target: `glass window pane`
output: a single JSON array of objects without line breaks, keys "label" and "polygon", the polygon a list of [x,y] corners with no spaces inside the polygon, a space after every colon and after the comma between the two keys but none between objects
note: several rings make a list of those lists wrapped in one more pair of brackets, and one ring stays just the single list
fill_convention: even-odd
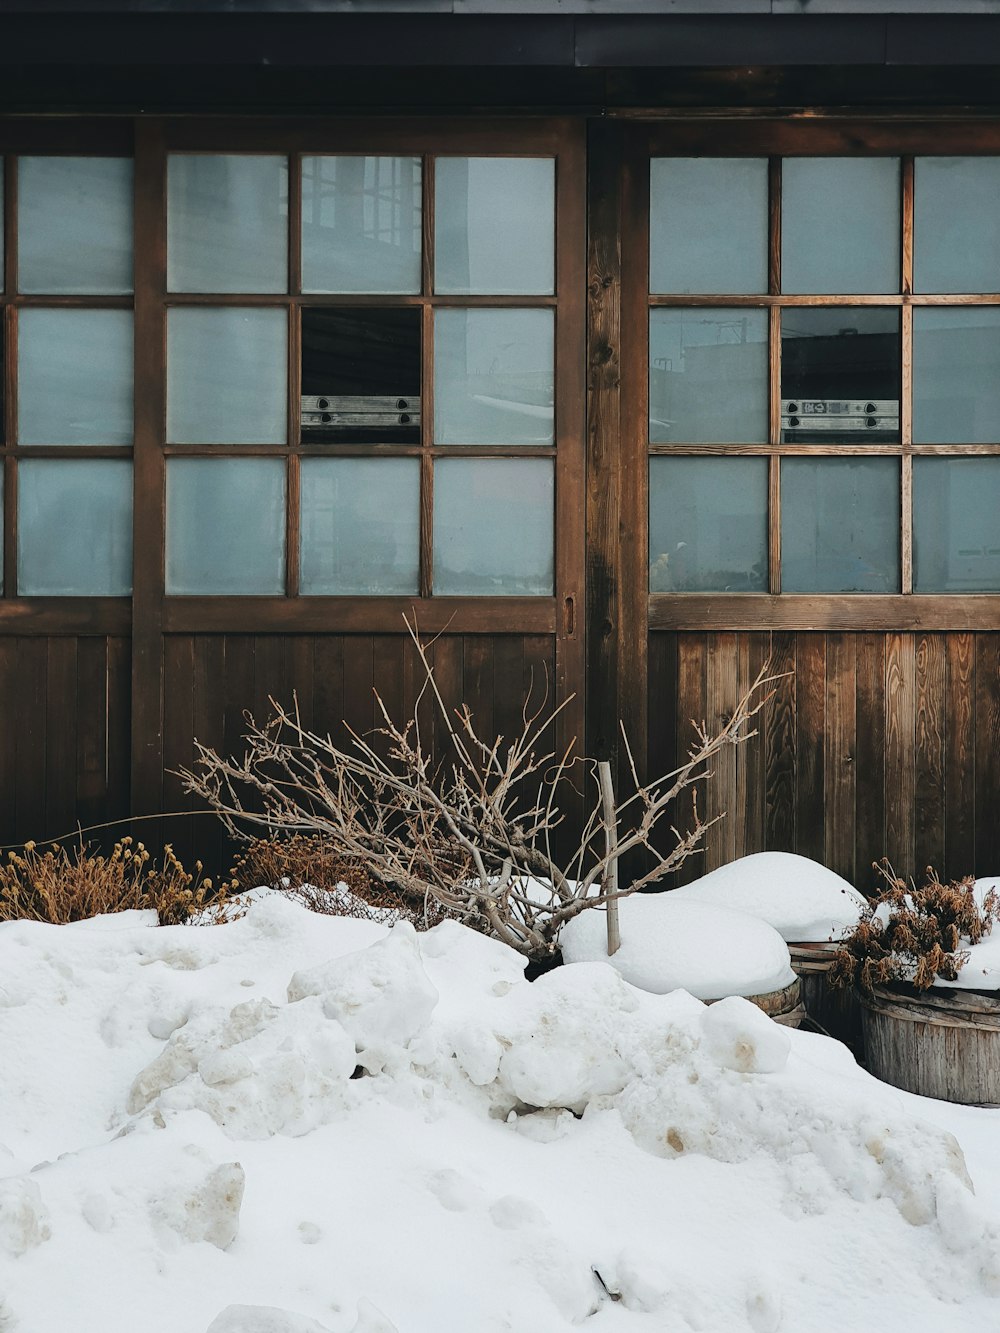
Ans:
[{"label": "glass window pane", "polygon": [[649,592],[766,592],[768,587],[767,550],[768,460],[764,458],[727,459],[654,457],[650,461],[649,484]]},{"label": "glass window pane", "polygon": [[305,307],[302,311],[301,440],[309,444],[416,444],[421,440],[421,311],[416,308]]},{"label": "glass window pane", "polygon": [[173,458],[167,460],[166,510],[166,592],[172,594],[281,595],[285,587],[285,513],[286,477],[284,460],[236,458]]},{"label": "glass window pane", "polygon": [[785,158],[782,165],[782,291],[786,293],[887,293],[900,291],[900,163],[898,158]]},{"label": "glass window pane", "polygon": [[1000,157],[918,157],[915,162],[914,196],[914,290],[923,293],[948,292],[971,293],[1000,291]]},{"label": "glass window pane", "polygon": [[900,591],[899,535],[900,477],[898,460],[891,458],[856,458],[842,459],[785,458],[781,463],[781,588],[785,593],[870,592],[892,593]]},{"label": "glass window pane", "polygon": [[555,231],[554,226],[555,170],[554,159],[438,157],[435,168],[435,291],[440,294],[546,294],[554,292]]},{"label": "glass window pane", "polygon": [[653,158],[650,165],[650,291],[654,293],[762,293],[767,291],[768,235],[768,166],[765,158]]},{"label": "glass window pane", "polygon": [[474,459],[437,459],[434,474],[434,559],[433,592],[440,595],[552,595],[554,591],[554,472],[552,459]]},{"label": "glass window pane", "polygon": [[133,313],[119,310],[22,309],[18,316],[18,440],[23,445],[131,445],[133,437]]},{"label": "glass window pane", "polygon": [[167,367],[167,439],[169,443],[240,444],[246,443],[283,444],[287,439],[287,314],[281,309],[233,308],[174,308],[168,311]]},{"label": "glass window pane", "polygon": [[20,595],[125,596],[131,592],[132,570],[132,463],[124,459],[22,459],[18,466],[18,591]]},{"label": "glass window pane", "polygon": [[1000,443],[1000,307],[968,307],[940,309],[913,309],[913,435],[914,443]]},{"label": "glass window pane", "polygon": [[302,159],[302,288],[303,292],[343,293],[419,293],[421,286],[421,246],[422,228],[421,159],[415,157],[307,156]]},{"label": "glass window pane", "polygon": [[301,463],[301,540],[300,585],[302,594],[416,594],[419,590],[420,464],[417,458],[342,459],[304,458]]},{"label": "glass window pane", "polygon": [[923,593],[1000,592],[1000,528],[997,517],[1000,506],[1000,458],[916,458],[913,464],[913,507],[914,591]]},{"label": "glass window pane", "polygon": [[17,209],[18,221],[18,287],[22,293],[125,294],[133,291],[133,161],[125,158],[62,157],[21,157],[18,161]]},{"label": "glass window pane", "polygon": [[782,361],[781,376],[782,441],[809,444],[875,444],[898,442],[901,383],[900,315],[897,310],[863,307],[842,307],[821,309],[784,309],[781,316]]},{"label": "glass window pane", "polygon": [[168,290],[175,292],[286,292],[288,284],[288,166],[284,156],[200,155],[171,155],[168,160]]},{"label": "glass window pane", "polygon": [[654,309],[650,314],[650,381],[649,385],[650,439],[651,443],[740,442],[766,443],[768,436],[768,312],[735,308],[698,309]]},{"label": "glass window pane", "polygon": [[435,311],[435,442],[441,444],[553,444],[554,322],[551,310],[493,309],[445,309]]}]

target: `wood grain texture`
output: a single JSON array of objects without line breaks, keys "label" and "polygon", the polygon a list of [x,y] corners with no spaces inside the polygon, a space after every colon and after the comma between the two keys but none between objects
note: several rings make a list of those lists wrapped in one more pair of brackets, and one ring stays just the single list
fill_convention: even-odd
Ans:
[{"label": "wood grain texture", "polygon": [[960,878],[971,872],[975,864],[975,797],[976,679],[976,636],[969,633],[954,633],[945,636],[946,674],[946,691],[943,711],[945,722],[945,821],[944,873],[951,879]]},{"label": "wood grain texture", "polygon": [[919,635],[915,645],[915,707],[914,864],[919,876],[927,867],[942,873],[942,853],[945,847],[945,816],[946,640],[942,635]]},{"label": "wood grain texture", "polygon": [[827,638],[825,697],[824,758],[825,780],[824,863],[853,883],[856,875],[856,843],[855,830],[857,781],[857,656],[854,635],[830,634]]}]

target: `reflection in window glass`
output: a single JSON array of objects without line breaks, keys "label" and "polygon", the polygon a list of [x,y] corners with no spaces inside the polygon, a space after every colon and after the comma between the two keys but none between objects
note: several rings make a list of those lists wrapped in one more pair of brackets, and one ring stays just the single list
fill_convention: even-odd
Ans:
[{"label": "reflection in window glass", "polygon": [[286,477],[284,460],[273,458],[173,458],[167,460],[166,497],[166,590],[168,594],[245,595],[282,595],[285,583],[285,511]]},{"label": "reflection in window glass", "polygon": [[287,442],[287,317],[284,309],[178,308],[168,310],[167,347],[167,441],[171,443],[235,444]]},{"label": "reflection in window glass", "polygon": [[963,293],[1000,291],[1000,157],[917,157],[914,170],[914,291],[922,293]]},{"label": "reflection in window glass", "polygon": [[258,293],[287,291],[288,166],[285,157],[266,155],[175,154],[168,158],[168,290],[174,292],[237,292]]},{"label": "reflection in window glass", "polygon": [[18,466],[18,593],[23,596],[125,596],[131,592],[132,534],[132,463],[124,459],[22,459]]},{"label": "reflection in window glass", "polygon": [[768,586],[767,555],[768,460],[764,458],[673,458],[655,457],[650,460],[649,489],[649,590],[653,593],[676,592],[766,592]]},{"label": "reflection in window glass", "polygon": [[1000,458],[916,458],[913,464],[913,510],[914,592],[927,593],[1000,592],[1000,529],[997,519],[1000,490]]},{"label": "reflection in window glass", "polygon": [[786,293],[889,293],[900,291],[900,163],[898,158],[785,158],[782,165],[782,193],[781,290]]},{"label": "reflection in window glass", "polygon": [[389,443],[420,443],[421,399],[421,311],[416,308],[336,307],[309,307],[302,310],[301,438],[306,444]]},{"label": "reflection in window glass", "polygon": [[307,156],[302,159],[302,291],[329,293],[419,293],[421,284],[421,160],[415,157]]},{"label": "reflection in window glass", "polygon": [[940,309],[918,308],[913,312],[913,438],[915,443],[1000,443],[1000,307],[966,307]]},{"label": "reflection in window glass", "polygon": [[435,443],[475,445],[485,444],[551,445],[554,437],[554,322],[551,310],[496,309],[439,309],[434,313]]},{"label": "reflection in window glass", "polygon": [[22,293],[127,294],[133,290],[133,161],[125,158],[75,157],[27,157],[18,159],[17,211],[18,221],[18,287]]},{"label": "reflection in window glass", "polygon": [[768,230],[768,167],[766,159],[740,158],[653,158],[650,165],[650,292],[655,293],[764,293],[767,289]]},{"label": "reflection in window glass", "polygon": [[131,445],[133,438],[133,316],[129,310],[21,309],[18,318],[18,438],[21,445]]},{"label": "reflection in window glass", "polygon": [[415,594],[419,591],[420,463],[417,458],[304,458],[301,463],[301,538],[300,589],[303,594],[345,595]]},{"label": "reflection in window glass", "polygon": [[900,591],[899,534],[900,476],[898,459],[856,457],[844,459],[784,458],[781,463],[781,591],[789,593],[877,592],[892,593]]},{"label": "reflection in window glass", "polygon": [[901,381],[900,316],[897,310],[861,307],[784,309],[781,318],[782,361],[781,376],[782,442],[826,444],[842,443],[869,444],[898,442]]},{"label": "reflection in window glass", "polygon": [[554,159],[438,157],[435,166],[435,291],[440,294],[548,294],[554,291],[555,230],[554,225],[555,168]]},{"label": "reflection in window glass", "polygon": [[433,592],[440,595],[552,595],[554,590],[554,475],[552,459],[448,459],[437,459],[434,472]]},{"label": "reflection in window glass", "polygon": [[649,385],[650,441],[654,443],[718,443],[767,442],[767,357],[768,319],[766,311],[736,308],[701,308],[697,309],[657,309],[650,312],[650,376]]}]

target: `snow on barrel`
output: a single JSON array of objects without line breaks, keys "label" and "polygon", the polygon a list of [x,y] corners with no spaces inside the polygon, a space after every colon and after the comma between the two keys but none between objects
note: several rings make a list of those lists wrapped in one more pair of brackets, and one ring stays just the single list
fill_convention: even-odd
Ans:
[{"label": "snow on barrel", "polygon": [[855,929],[866,900],[849,882],[825,866],[806,857],[786,852],[758,852],[735,860],[672,892],[677,899],[717,905],[749,913],[775,928],[786,941],[832,941],[841,939]]},{"label": "snow on barrel", "polygon": [[632,985],[655,994],[684,989],[700,1000],[714,1000],[728,996],[760,997],[796,985],[787,947],[778,932],[762,920],[715,904],[679,898],[676,892],[638,894],[619,900],[621,946],[611,958],[607,955],[606,914],[598,909],[583,912],[564,927],[559,940],[565,962],[607,961]]}]

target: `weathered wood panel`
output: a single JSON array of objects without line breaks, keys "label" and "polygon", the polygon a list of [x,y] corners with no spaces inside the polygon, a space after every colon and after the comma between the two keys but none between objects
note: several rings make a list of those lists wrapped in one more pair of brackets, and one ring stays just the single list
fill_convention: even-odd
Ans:
[{"label": "weathered wood panel", "polygon": [[[271,697],[290,707],[294,694],[304,724],[341,742],[349,739],[343,725],[369,737],[382,721],[376,702],[376,690],[393,720],[411,718],[424,680],[415,648],[406,634],[319,635],[171,634],[164,639],[164,810],[194,812],[198,805],[185,795],[174,771],[193,762],[195,737],[204,744],[242,754],[246,711],[261,719],[269,716]],[[526,699],[533,709],[554,707],[554,639],[550,636],[452,634],[439,636],[428,649],[439,691],[451,710],[466,701],[486,737],[520,733]],[[198,857],[215,873],[229,868],[232,852],[215,817],[194,813],[167,821],[159,833],[171,839],[181,859]],[[444,728],[425,696],[420,711],[423,738],[440,747]]]},{"label": "weathered wood panel", "polygon": [[[4,636],[0,641],[0,751],[0,843],[6,845],[73,835],[77,829],[129,816],[130,717],[129,697],[130,675],[129,641],[119,637],[34,636]],[[94,833],[92,840],[106,843],[128,831],[124,824]]]},{"label": "weathered wood panel", "polygon": [[[693,740],[692,718],[718,727],[765,659],[776,679],[757,719],[758,734],[716,766],[700,806],[708,815],[727,814],[707,835],[704,855],[692,860],[678,878],[685,881],[735,856],[766,849],[795,851],[823,862],[868,892],[877,881],[871,864],[887,855],[898,874],[921,879],[927,866],[947,876],[1000,873],[1000,824],[994,814],[1000,783],[1000,633],[831,633],[668,632],[650,634],[649,725],[650,774],[672,769]],[[676,813],[683,826],[690,818],[690,803]]]}]

